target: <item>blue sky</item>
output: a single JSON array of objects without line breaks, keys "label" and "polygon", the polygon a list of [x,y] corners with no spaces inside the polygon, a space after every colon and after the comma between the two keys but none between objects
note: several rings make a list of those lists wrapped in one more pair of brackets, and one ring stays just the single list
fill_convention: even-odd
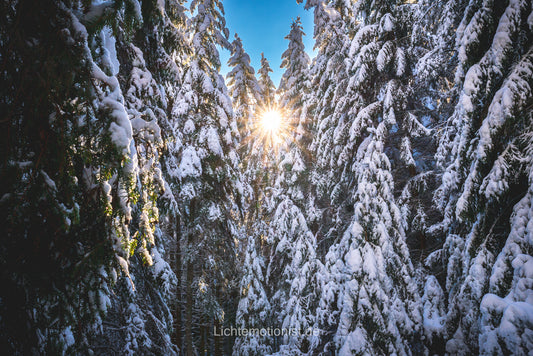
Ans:
[{"label": "blue sky", "polygon": [[[277,86],[284,71],[280,67],[282,54],[286,49],[289,42],[283,38],[289,33],[292,21],[300,15],[305,34],[304,41],[307,52],[313,57],[312,49],[314,44],[313,38],[313,16],[311,11],[305,11],[303,4],[298,5],[295,0],[223,0],[227,27],[230,31],[230,41],[233,41],[236,32],[242,40],[244,49],[250,56],[252,64],[256,71],[260,68],[261,51],[269,61],[271,67],[274,71],[271,75],[272,79]],[[229,52],[222,50],[220,54],[222,65],[222,74],[225,75],[229,70],[226,63],[230,56]]]}]

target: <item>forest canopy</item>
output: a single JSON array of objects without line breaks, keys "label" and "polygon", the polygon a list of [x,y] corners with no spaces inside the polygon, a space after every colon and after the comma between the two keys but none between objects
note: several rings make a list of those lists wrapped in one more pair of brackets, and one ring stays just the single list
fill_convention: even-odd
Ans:
[{"label": "forest canopy", "polygon": [[[310,58],[300,17],[287,30],[280,84],[273,84],[269,60],[262,54],[259,68],[254,68],[239,35],[230,38],[222,0],[0,0],[0,261],[0,353],[7,355],[444,355],[529,355],[533,349],[533,6],[531,0],[295,0],[314,16],[315,57]],[[222,76],[220,50],[229,50],[228,72]]]}]

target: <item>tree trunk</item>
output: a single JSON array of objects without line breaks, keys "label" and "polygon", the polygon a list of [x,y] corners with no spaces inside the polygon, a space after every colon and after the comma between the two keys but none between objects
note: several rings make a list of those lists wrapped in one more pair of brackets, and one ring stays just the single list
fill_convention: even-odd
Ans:
[{"label": "tree trunk", "polygon": [[174,326],[173,329],[172,342],[176,345],[181,348],[182,344],[182,289],[183,285],[181,271],[182,273],[181,244],[181,225],[180,227],[181,220],[179,215],[175,215],[175,230],[174,234],[175,238],[175,244],[174,255],[172,260],[174,273],[178,279],[178,284],[176,288],[176,298],[174,303],[173,316],[173,322]]},{"label": "tree trunk", "polygon": [[186,348],[186,356],[194,356],[193,347],[192,333],[193,315],[193,293],[192,289],[193,273],[193,267],[191,262],[187,262],[187,270],[186,287],[185,285],[186,293],[186,306],[185,304],[186,311],[185,340]]},{"label": "tree trunk", "polygon": [[207,328],[205,324],[203,322],[200,328],[200,355],[208,355],[207,348]]},{"label": "tree trunk", "polygon": [[[223,355],[222,347],[222,343],[221,336],[218,336],[214,335],[214,355],[219,356],[219,355]],[[216,329],[217,330],[221,330],[221,323],[219,322],[217,317],[215,317],[214,320],[213,324]]]}]

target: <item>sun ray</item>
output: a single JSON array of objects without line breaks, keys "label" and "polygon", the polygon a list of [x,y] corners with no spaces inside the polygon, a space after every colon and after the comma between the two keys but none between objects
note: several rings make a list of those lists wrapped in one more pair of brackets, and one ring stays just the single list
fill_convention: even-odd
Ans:
[{"label": "sun ray", "polygon": [[287,109],[274,105],[264,105],[256,108],[254,118],[250,127],[251,133],[241,141],[241,148],[248,147],[250,157],[259,155],[261,160],[266,167],[274,162],[278,159],[281,152],[292,144],[298,144],[295,139],[298,130],[295,124],[294,114]]},{"label": "sun ray", "polygon": [[276,106],[270,106],[259,109],[257,112],[254,136],[259,139],[259,143],[270,148],[277,148],[285,142],[289,135],[290,129],[288,122],[289,115],[286,111]]},{"label": "sun ray", "polygon": [[283,119],[282,115],[280,111],[273,109],[269,109],[271,110],[266,111],[261,114],[260,120],[260,124],[261,128],[265,133],[273,135],[278,135],[281,128],[282,123]]}]

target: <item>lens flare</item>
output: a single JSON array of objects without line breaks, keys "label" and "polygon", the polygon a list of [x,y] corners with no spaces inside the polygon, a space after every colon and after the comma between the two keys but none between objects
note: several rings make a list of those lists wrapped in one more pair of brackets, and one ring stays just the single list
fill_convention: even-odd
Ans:
[{"label": "lens flare", "polygon": [[251,128],[251,135],[243,140],[243,145],[251,145],[251,152],[260,152],[264,155],[263,159],[268,160],[276,156],[280,151],[291,139],[293,132],[291,125],[291,116],[290,112],[276,105],[267,105],[269,106],[258,107],[255,113],[254,119]]},{"label": "lens flare", "polygon": [[261,114],[260,118],[260,122],[261,130],[266,134],[274,136],[279,136],[283,120],[283,117],[280,111],[275,109],[270,109]]}]

